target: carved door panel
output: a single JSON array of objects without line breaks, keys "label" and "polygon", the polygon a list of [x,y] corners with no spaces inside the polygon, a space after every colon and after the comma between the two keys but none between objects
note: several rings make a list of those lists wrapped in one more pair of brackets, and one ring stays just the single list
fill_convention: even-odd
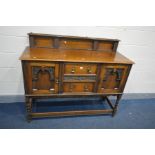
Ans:
[{"label": "carved door panel", "polygon": [[58,64],[48,63],[30,63],[30,67],[29,72],[31,78],[30,83],[30,87],[31,93],[38,94],[49,94],[58,93]]},{"label": "carved door panel", "polygon": [[105,64],[104,66],[103,64],[101,71],[99,87],[98,92],[103,93],[118,93],[123,91],[124,86],[127,79],[129,70],[128,71],[128,66],[126,65],[111,65]]}]

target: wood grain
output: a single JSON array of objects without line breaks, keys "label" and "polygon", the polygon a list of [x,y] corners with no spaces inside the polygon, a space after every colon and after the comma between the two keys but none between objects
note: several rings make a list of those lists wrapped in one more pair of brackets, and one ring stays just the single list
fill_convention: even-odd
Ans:
[{"label": "wood grain", "polygon": [[103,52],[84,50],[63,50],[59,49],[41,48],[31,48],[27,47],[24,51],[20,58],[20,60],[39,61],[44,61],[67,62],[77,62],[102,63],[115,63],[130,64],[134,64],[134,62],[130,60],[121,54],[117,52],[118,53],[110,52]]},{"label": "wood grain", "polygon": [[47,34],[43,34],[29,33],[30,47],[37,47],[52,48],[69,49],[80,49],[91,50],[104,51],[106,50],[116,52],[116,51],[119,41],[118,39],[97,38],[84,37],[72,36],[51,35]]},{"label": "wood grain", "polygon": [[[102,114],[111,114],[114,116],[117,110],[118,104],[121,97],[127,81],[131,67],[134,62],[130,60],[121,54],[116,52],[119,40],[108,39],[98,38],[97,39],[93,38],[80,37],[62,36],[55,35],[37,34],[30,33],[29,35],[30,47],[26,47],[23,53],[20,58],[22,62],[25,92],[27,112],[29,122],[31,118],[39,117],[58,116],[62,116]],[[32,113],[32,103],[35,99],[46,98],[81,97],[85,97],[87,96],[94,97],[99,96],[106,100],[111,109],[99,110],[71,111],[56,112],[52,112]],[[107,97],[112,95],[116,97],[116,101],[113,105]]]}]

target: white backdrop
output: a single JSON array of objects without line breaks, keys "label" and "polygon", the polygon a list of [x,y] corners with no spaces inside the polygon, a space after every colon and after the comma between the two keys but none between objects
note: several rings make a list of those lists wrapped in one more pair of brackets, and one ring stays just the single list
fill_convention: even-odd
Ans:
[{"label": "white backdrop", "polygon": [[109,38],[120,39],[121,41],[118,48],[118,51],[134,61],[136,63],[133,67],[130,75],[125,89],[125,93],[155,93],[155,33],[155,27],[102,27],[100,26],[92,27],[36,27],[29,26],[31,27],[0,27],[0,95],[19,95],[24,94],[22,73],[20,61],[18,59],[21,54],[26,46],[28,46],[28,40],[27,33],[31,32],[38,33],[47,33],[52,34],[80,36]]}]

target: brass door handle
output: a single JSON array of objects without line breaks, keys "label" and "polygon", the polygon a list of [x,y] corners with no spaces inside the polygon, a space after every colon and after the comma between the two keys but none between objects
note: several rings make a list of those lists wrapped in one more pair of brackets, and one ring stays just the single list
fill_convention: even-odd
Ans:
[{"label": "brass door handle", "polygon": [[55,83],[58,84],[59,82],[58,78],[57,80],[56,78]]},{"label": "brass door handle", "polygon": [[70,92],[72,92],[75,86],[71,84],[70,84],[69,88]]},{"label": "brass door handle", "polygon": [[88,90],[88,85],[85,85],[84,87],[84,91],[88,91],[89,89]]}]

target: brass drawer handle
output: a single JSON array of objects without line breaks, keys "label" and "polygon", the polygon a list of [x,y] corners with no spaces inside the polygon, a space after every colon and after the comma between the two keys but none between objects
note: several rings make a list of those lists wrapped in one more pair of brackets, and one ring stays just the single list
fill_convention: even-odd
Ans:
[{"label": "brass drawer handle", "polygon": [[75,87],[75,85],[70,84],[69,87],[69,91],[72,92]]},{"label": "brass drawer handle", "polygon": [[117,90],[119,88],[115,87],[114,90]]},{"label": "brass drawer handle", "polygon": [[50,90],[52,93],[56,90],[54,88],[50,88]]},{"label": "brass drawer handle", "polygon": [[87,67],[87,72],[90,73],[92,73],[92,71],[90,67],[88,69]]},{"label": "brass drawer handle", "polygon": [[35,91],[39,90],[34,88],[31,90]]},{"label": "brass drawer handle", "polygon": [[88,85],[84,85],[84,91],[88,91],[89,89],[88,90]]}]

